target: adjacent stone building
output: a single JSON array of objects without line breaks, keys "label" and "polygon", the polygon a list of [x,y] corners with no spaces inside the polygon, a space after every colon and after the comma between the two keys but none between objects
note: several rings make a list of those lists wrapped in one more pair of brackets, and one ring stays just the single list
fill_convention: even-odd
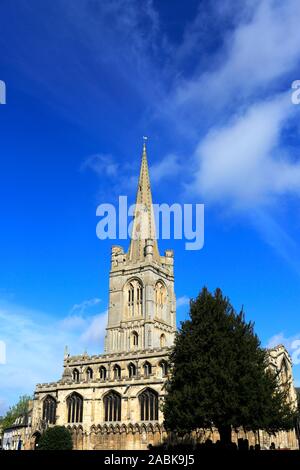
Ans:
[{"label": "adjacent stone building", "polygon": [[[131,242],[127,254],[120,245],[112,247],[109,283],[109,306],[107,330],[104,354],[91,356],[86,355],[70,356],[66,351],[62,378],[56,382],[36,385],[32,417],[31,448],[35,447],[44,429],[55,424],[66,426],[72,431],[75,449],[145,449],[149,445],[163,442],[167,437],[163,425],[163,416],[160,405],[164,399],[166,381],[169,372],[167,362],[169,353],[172,346],[176,329],[176,300],[174,290],[174,259],[172,250],[166,250],[163,256],[160,255],[155,234],[155,227],[146,149],[144,144]],[[295,400],[290,359],[285,349],[281,346],[270,351],[270,366],[287,374],[291,393],[291,401]],[[285,447],[295,448],[297,444],[294,433],[283,433],[281,441]],[[208,438],[218,439],[217,433],[198,430],[196,439],[201,440]],[[252,435],[254,440],[263,436]],[[241,437],[235,433],[235,438]]]},{"label": "adjacent stone building", "polygon": [[32,414],[33,402],[29,400],[28,407],[28,411],[22,414],[16,418],[13,424],[9,427],[3,430],[2,441],[2,450],[29,450],[32,433],[31,423],[32,421]]}]

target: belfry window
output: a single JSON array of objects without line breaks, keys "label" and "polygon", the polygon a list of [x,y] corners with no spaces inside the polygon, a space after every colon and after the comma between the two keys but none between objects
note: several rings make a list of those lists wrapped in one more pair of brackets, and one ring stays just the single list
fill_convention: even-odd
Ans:
[{"label": "belfry window", "polygon": [[114,391],[110,391],[104,398],[104,417],[105,421],[121,421],[121,397],[118,393]]},{"label": "belfry window", "polygon": [[56,402],[55,398],[49,395],[45,398],[45,399],[43,403],[43,420],[50,424],[55,424],[56,418]]},{"label": "belfry window", "polygon": [[82,396],[75,392],[74,392],[67,398],[68,418],[68,422],[71,423],[77,423],[82,422],[83,416],[83,400]]},{"label": "belfry window", "polygon": [[127,316],[130,318],[140,316],[142,316],[143,312],[143,287],[139,280],[135,279],[128,283],[125,287],[125,299],[127,307]]},{"label": "belfry window", "polygon": [[168,373],[168,365],[166,361],[164,360],[162,360],[159,365],[160,365],[162,374],[163,377],[167,375]]},{"label": "belfry window", "polygon": [[89,366],[86,371],[86,377],[88,381],[92,380],[93,378],[93,371]]},{"label": "belfry window", "polygon": [[150,363],[147,361],[146,361],[143,366],[144,374],[145,377],[149,377],[150,376],[152,371],[152,367]]},{"label": "belfry window", "polygon": [[107,371],[105,367],[103,366],[101,366],[99,370],[100,372],[100,380],[106,380],[107,375]]},{"label": "belfry window", "polygon": [[133,348],[137,348],[139,344],[139,336],[137,332],[135,331],[133,332],[132,333],[132,344]]},{"label": "belfry window", "polygon": [[136,377],[137,373],[137,371],[136,366],[132,363],[131,362],[128,366],[129,378],[131,378]]},{"label": "belfry window", "polygon": [[114,379],[116,380],[121,378],[121,368],[120,366],[116,364],[113,369],[113,371]]},{"label": "belfry window", "polygon": [[79,382],[80,373],[79,373],[78,369],[74,369],[72,374],[73,376],[74,383],[75,382]]},{"label": "belfry window", "polygon": [[128,312],[130,317],[134,316],[134,286],[130,283],[128,290]]},{"label": "belfry window", "polygon": [[158,393],[153,390],[149,388],[145,390],[139,395],[140,409],[140,413],[141,421],[151,421],[158,420]]}]

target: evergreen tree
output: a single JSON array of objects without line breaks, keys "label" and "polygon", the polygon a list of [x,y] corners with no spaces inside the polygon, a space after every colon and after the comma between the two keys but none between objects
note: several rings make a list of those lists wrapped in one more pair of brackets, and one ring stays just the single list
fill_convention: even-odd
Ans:
[{"label": "evergreen tree", "polygon": [[38,450],[72,450],[73,446],[72,438],[70,431],[66,428],[62,426],[54,426],[47,429],[42,436],[39,441]]},{"label": "evergreen tree", "polygon": [[259,339],[254,332],[253,323],[246,323],[243,311],[237,314],[227,298],[223,296],[221,290],[217,289],[213,295],[205,287],[196,299],[190,302],[190,319],[182,323],[175,340],[175,346],[170,358],[172,373],[164,406],[165,425],[168,430],[173,430],[181,434],[200,428],[217,428],[220,434],[221,443],[226,444],[231,442],[231,429],[241,427],[247,430],[263,429],[271,433],[293,427],[295,417],[295,413],[287,403],[287,391],[279,387],[277,377],[267,367],[267,352],[261,348]]}]

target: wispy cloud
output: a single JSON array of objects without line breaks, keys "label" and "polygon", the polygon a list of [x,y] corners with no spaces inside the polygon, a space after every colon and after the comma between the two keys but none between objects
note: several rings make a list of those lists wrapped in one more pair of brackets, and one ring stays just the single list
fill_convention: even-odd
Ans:
[{"label": "wispy cloud", "polygon": [[90,345],[97,345],[101,344],[107,323],[107,317],[108,311],[100,314],[93,317],[89,325],[84,331],[80,337],[80,341],[85,344]]},{"label": "wispy cloud", "polygon": [[89,299],[85,300],[78,304],[74,304],[70,311],[71,314],[77,313],[82,314],[88,309],[97,305],[101,302],[101,299],[97,298],[91,298],[93,299]]},{"label": "wispy cloud", "polygon": [[248,216],[248,217],[253,226],[261,236],[263,240],[269,244],[279,256],[287,262],[294,271],[300,275],[300,266],[299,262],[300,258],[300,247],[298,242],[292,238],[279,221],[277,221],[275,217],[267,211],[259,208],[253,208]]},{"label": "wispy cloud", "polygon": [[[113,121],[114,132],[120,132],[113,116],[118,115],[118,124],[128,129],[128,101],[142,116],[146,127],[163,123],[162,132],[172,137],[172,152],[165,155],[151,169],[153,183],[177,177],[178,188],[188,181],[189,197],[193,187],[195,198],[219,204],[226,212],[231,207],[247,211],[250,205],[262,205],[267,217],[272,217],[269,207],[275,208],[278,200],[290,195],[299,197],[299,156],[285,146],[285,140],[288,126],[298,127],[295,121],[297,111],[282,92],[296,78],[300,57],[299,0],[246,0],[237,9],[235,0],[209,0],[203,4],[199,3],[198,11],[193,20],[187,22],[182,36],[173,41],[163,23],[156,5],[150,0],[146,2],[113,0],[96,5],[89,2],[74,3],[66,8],[64,1],[53,7],[50,1],[47,5],[47,22],[43,31],[38,31],[34,39],[30,36],[12,38],[16,52],[13,59],[31,79],[46,87],[59,82],[61,87],[53,87],[47,95],[67,112],[71,119],[86,120],[90,126],[97,122],[97,115],[103,112],[102,127]],[[118,175],[118,186],[110,184],[110,193],[135,191],[136,183],[131,171],[121,168],[119,159],[100,151],[86,159],[81,168],[93,171],[101,177],[114,179]],[[44,48],[37,49],[38,37],[48,44],[49,67],[43,72],[40,65],[44,60]],[[81,76],[81,94],[85,99],[85,117],[79,100],[66,99],[78,93],[78,85],[73,76]],[[52,36],[54,18],[64,18],[57,25],[54,40]],[[4,51],[8,35],[4,34],[0,42]],[[186,153],[182,153],[182,139],[187,145]],[[60,64],[68,64],[68,75]],[[135,129],[142,125],[135,121]],[[113,30],[108,26],[113,22]]]},{"label": "wispy cloud", "polygon": [[[275,220],[276,208],[283,199],[289,196],[299,197],[300,177],[299,156],[286,146],[286,137],[290,130],[297,132],[297,108],[291,104],[286,91],[292,81],[298,78],[300,55],[300,0],[245,0],[237,9],[235,0],[205,1],[193,21],[185,28],[182,41],[172,42],[162,29],[159,16],[151,1],[113,0],[109,2],[47,2],[21,3],[18,15],[11,15],[11,21],[3,20],[7,29],[0,37],[2,61],[13,64],[36,86],[31,86],[32,93],[41,87],[44,96],[68,118],[88,127],[100,126],[103,134],[112,125],[115,133],[126,132],[132,127],[131,108],[135,108],[134,128],[140,128],[135,115],[143,114],[146,125],[163,122],[163,131],[172,136],[173,150],[151,167],[152,178],[157,184],[171,176],[178,178],[178,185],[188,177],[190,193],[220,207],[229,215],[248,217],[248,221],[281,256],[295,266],[299,265],[298,244]],[[87,308],[98,306],[98,300],[92,299],[75,305],[64,319],[58,320],[41,312],[33,312],[11,303],[0,308],[1,333],[8,346],[8,362],[0,372],[10,390],[31,391],[36,382],[55,379],[59,376],[64,346],[68,343],[73,354],[90,345],[93,349],[103,340],[106,312],[88,312]],[[81,168],[112,179],[120,172],[123,177],[117,189],[136,190],[136,175],[132,176],[132,169],[123,170],[114,156],[101,152],[87,157]],[[27,28],[36,31],[34,35],[14,34],[27,11]],[[182,139],[189,144],[186,156],[176,149]],[[179,308],[189,302],[184,295],[176,301]],[[6,57],[9,41],[15,50],[13,57]],[[38,15],[48,20],[39,25],[33,24]],[[111,184],[110,192],[117,188]]]},{"label": "wispy cloud", "polygon": [[267,348],[272,348],[280,344],[284,345],[290,354],[292,359],[293,365],[298,367],[300,364],[300,333],[290,336],[286,336],[283,332],[279,332],[270,338],[267,343]]},{"label": "wispy cloud", "polygon": [[68,315],[64,319],[60,321],[60,324],[63,329],[70,330],[78,330],[79,328],[83,329],[87,327],[87,322],[91,320],[93,308],[96,306],[98,306],[102,299],[96,298],[91,298],[93,299],[88,299],[81,302],[77,304],[74,304],[70,310]]},{"label": "wispy cloud", "polygon": [[300,195],[300,162],[288,159],[285,150],[281,146],[281,133],[294,113],[296,108],[291,103],[289,94],[276,96],[270,101],[263,101],[250,106],[247,111],[233,118],[226,126],[219,128],[213,128],[199,144],[195,154],[199,164],[198,170],[195,175],[194,190],[204,195],[207,199],[231,205],[237,209],[246,209],[272,205],[278,196],[293,193]]},{"label": "wispy cloud", "polygon": [[0,305],[1,339],[6,343],[7,355],[7,363],[0,366],[1,372],[0,399],[6,406],[16,400],[21,393],[32,393],[36,384],[42,382],[56,381],[61,377],[64,348],[67,344],[71,354],[82,354],[86,348],[89,353],[101,353],[103,349],[103,343],[105,332],[107,312],[92,314],[88,314],[86,309],[84,316],[77,315],[73,318],[69,316],[61,320],[43,312],[35,311],[7,302]]},{"label": "wispy cloud", "polygon": [[[100,182],[109,181],[110,187],[110,195],[116,193],[122,193],[126,194],[136,189],[137,179],[138,177],[136,168],[126,162],[122,165],[115,158],[110,155],[96,154],[85,159],[81,165],[80,169],[83,171],[90,170],[98,176]],[[153,186],[157,185],[164,180],[169,180],[178,176],[182,170],[182,165],[178,156],[174,154],[168,154],[158,160],[155,164],[151,165],[149,169],[151,177],[151,182]]]},{"label": "wispy cloud", "polygon": [[87,169],[91,170],[95,173],[100,177],[106,177],[104,176],[112,177],[116,176],[119,166],[119,164],[115,161],[111,155],[99,154],[95,154],[90,156],[85,159],[81,166],[81,170],[87,170]]},{"label": "wispy cloud", "polygon": [[[288,0],[283,3],[270,0],[259,1],[249,1],[234,26],[224,36],[222,46],[218,48],[210,70],[197,70],[192,77],[185,77],[178,82],[173,92],[173,99],[168,99],[169,106],[180,124],[184,118],[187,125],[193,128],[198,142],[192,156],[193,188],[196,194],[202,194],[207,200],[248,210],[249,206],[256,208],[267,203],[274,205],[279,197],[289,194],[300,194],[300,168],[299,157],[290,153],[285,145],[285,131],[297,118],[297,108],[291,104],[290,90],[282,94],[282,81],[289,73],[296,74],[300,56],[300,51],[297,45],[300,40],[300,31],[296,19],[300,12],[300,4],[295,0]],[[195,36],[195,24],[203,18],[203,9],[193,23],[191,35]],[[234,10],[234,2],[227,1],[226,12]],[[224,10],[220,12],[220,3],[216,2],[216,16],[224,15]],[[284,82],[287,87],[295,77],[291,75],[291,79]],[[189,34],[187,30],[185,41],[188,41]],[[292,130],[297,131],[297,126]]]},{"label": "wispy cloud", "polygon": [[[287,143],[289,134],[299,135],[298,108],[291,103],[290,83],[296,78],[300,57],[300,31],[296,19],[300,14],[300,3],[296,0],[278,2],[273,0],[251,1],[245,2],[240,14],[236,14],[235,2],[227,0],[223,9],[220,2],[210,3],[207,12],[200,8],[197,16],[184,35],[184,42],[198,48],[200,39],[204,44],[212,34],[205,34],[200,26],[205,18],[210,25],[213,10],[218,21],[222,22],[232,11],[234,18],[230,28],[223,30],[218,46],[208,56],[210,62],[197,61],[192,73],[179,75],[165,101],[165,106],[161,106],[162,114],[180,130],[191,135],[192,146],[184,174],[189,178],[185,184],[189,195],[193,192],[196,198],[202,197],[204,202],[217,205],[221,214],[237,219],[242,217],[263,236],[265,241],[296,270],[300,260],[299,246],[285,227],[275,223],[279,205],[283,209],[284,204],[278,202],[291,197],[300,198],[300,157]],[[181,47],[182,63],[190,48],[182,43]],[[267,221],[274,229],[273,235],[267,228]]]},{"label": "wispy cloud", "polygon": [[159,183],[164,179],[168,179],[176,177],[180,172],[182,168],[179,157],[174,154],[168,154],[155,164],[151,166],[150,170],[151,176],[151,181],[155,184]]},{"label": "wispy cloud", "polygon": [[[50,103],[68,119],[88,128],[99,128],[99,114],[105,117],[114,111],[119,118],[112,124],[120,129],[125,125],[131,127],[130,119],[123,114],[128,113],[128,98],[135,104],[137,100],[147,106],[158,100],[162,92],[163,84],[161,77],[163,61],[160,61],[160,69],[156,63],[157,57],[165,48],[161,42],[162,36],[160,30],[159,17],[150,0],[141,3],[137,0],[112,0],[108,2],[91,2],[87,1],[67,3],[60,0],[55,3],[47,2],[42,5],[37,2],[21,2],[19,7],[20,17],[10,15],[12,29],[0,37],[0,45],[3,51],[10,42],[15,51],[14,58],[3,57],[4,61],[12,60],[26,78],[35,83],[34,89],[46,90]],[[20,28],[21,17],[26,17],[26,27],[31,29],[32,34],[10,34]],[[37,28],[33,28],[33,16],[48,19],[41,21]],[[120,88],[126,90],[127,100],[123,98]],[[110,127],[110,119],[106,119],[107,126]],[[80,83],[73,78],[80,76]]]},{"label": "wispy cloud", "polygon": [[176,304],[177,308],[181,308],[180,307],[189,305],[190,300],[187,296],[183,295],[185,296],[182,296],[178,298],[177,297]]},{"label": "wispy cloud", "polygon": [[[215,111],[222,111],[229,107],[230,114],[240,104],[247,105],[249,99],[256,99],[261,96],[274,93],[279,80],[290,72],[296,72],[296,67],[300,56],[300,52],[298,47],[300,36],[297,19],[300,12],[300,6],[298,0],[288,0],[283,3],[272,0],[246,1],[238,16],[235,1],[227,1],[227,11],[237,18],[231,28],[222,30],[221,44],[216,50],[215,54],[209,54],[210,62],[204,70],[202,66],[196,69],[193,76],[184,77],[179,81],[174,89],[174,99],[168,102],[177,112],[176,119],[178,119],[178,112],[183,112],[188,116],[200,115],[203,108],[208,115],[209,122],[212,113],[216,117]],[[196,23],[201,32],[200,23],[207,19],[211,24],[212,13],[219,17],[224,15],[224,10],[220,9],[221,2],[215,2],[214,11],[207,10],[207,14],[201,9],[190,30],[186,31],[185,41],[190,41],[189,36],[194,34]],[[199,121],[189,120],[188,125],[199,126]],[[210,32],[205,35],[211,37]]]}]

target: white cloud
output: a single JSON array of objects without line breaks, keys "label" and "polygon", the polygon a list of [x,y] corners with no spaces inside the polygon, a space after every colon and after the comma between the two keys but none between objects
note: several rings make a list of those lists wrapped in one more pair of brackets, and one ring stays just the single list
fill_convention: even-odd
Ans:
[{"label": "white cloud", "polygon": [[281,333],[276,334],[270,338],[267,344],[267,348],[272,348],[280,344],[284,345],[290,354],[291,356],[293,365],[296,366],[300,365],[300,333],[294,335],[289,337],[286,337],[284,333],[280,332]]},{"label": "white cloud", "polygon": [[[185,158],[185,171],[182,176],[187,176],[186,193],[219,206],[221,215],[245,217],[265,240],[299,272],[300,253],[297,244],[285,230],[285,226],[276,222],[279,207],[282,212],[288,211],[289,205],[282,204],[283,199],[289,196],[300,197],[300,156],[287,146],[286,139],[291,129],[294,134],[299,130],[298,117],[299,107],[292,105],[290,85],[297,78],[300,60],[300,30],[297,19],[300,15],[300,4],[298,0],[288,0],[281,2],[275,0],[245,1],[240,13],[236,14],[235,1],[228,0],[223,11],[220,2],[210,3],[207,15],[202,8],[195,20],[187,29],[180,49],[182,63],[190,52],[189,44],[193,44],[193,50],[200,50],[207,58],[198,57],[191,74],[177,74],[172,91],[167,95],[163,106],[159,105],[163,115],[179,131],[190,138],[190,159]],[[205,33],[201,26],[207,20],[208,26],[214,17],[223,24],[222,43],[211,54],[199,43],[211,40],[211,31]],[[229,29],[222,22],[231,9],[234,18]]]},{"label": "white cloud", "polygon": [[61,321],[60,324],[62,328],[62,329],[71,330],[81,328],[85,326],[86,320],[80,315],[69,315]]},{"label": "white cloud", "polygon": [[[289,72],[293,71],[297,65],[300,55],[299,45],[300,39],[300,31],[298,23],[300,12],[300,5],[298,0],[288,0],[281,2],[274,0],[262,0],[249,2],[235,27],[223,34],[223,46],[219,50],[216,58],[211,57],[210,71],[200,70],[193,78],[185,79],[179,82],[175,90],[173,105],[179,109],[185,107],[199,112],[201,106],[205,104],[214,109],[222,109],[226,106],[234,106],[247,97],[256,96],[260,92],[266,94],[276,81]],[[230,1],[230,10],[234,13],[236,5],[234,1]],[[201,13],[195,21],[203,23],[203,17]],[[219,8],[218,1],[215,7]]]},{"label": "white cloud", "polygon": [[214,129],[200,142],[195,153],[199,166],[195,176],[194,190],[205,195],[208,200],[230,203],[236,208],[259,207],[273,202],[274,197],[289,193],[295,193],[300,194],[300,162],[289,161],[280,146],[280,139],[282,130],[288,119],[292,116],[295,108],[286,94],[277,96],[271,101],[264,101],[253,105],[244,113],[236,117],[224,127]]},{"label": "white cloud", "polygon": [[85,170],[87,169],[91,170],[95,173],[100,177],[104,177],[107,176],[112,177],[116,176],[118,169],[119,165],[113,158],[111,155],[103,154],[95,154],[88,157],[84,161],[81,166],[81,170]]},{"label": "white cloud", "polygon": [[[300,168],[299,155],[291,155],[285,147],[284,132],[289,122],[294,122],[298,109],[291,102],[291,90],[287,90],[286,94],[275,93],[282,88],[281,80],[290,73],[290,81],[285,81],[287,88],[296,77],[300,56],[300,30],[297,19],[300,14],[300,4],[298,0],[287,0],[283,3],[272,0],[248,1],[233,27],[223,34],[223,43],[216,56],[212,55],[209,70],[199,67],[194,76],[177,80],[173,93],[166,98],[167,116],[173,115],[178,123],[178,127],[191,128],[198,143],[192,155],[190,178],[196,195],[202,194],[208,200],[241,209],[268,204],[275,205],[281,195],[300,193]],[[198,47],[199,24],[203,24],[203,9],[185,35],[185,40],[188,44],[192,36]],[[235,12],[235,2],[227,0],[225,10]],[[215,11],[217,16],[221,16],[225,13],[220,8],[220,3],[216,2]]]},{"label": "white cloud", "polygon": [[285,337],[283,332],[281,332],[276,334],[269,339],[267,343],[267,348],[273,348],[279,345],[280,344],[282,344],[287,347],[290,343],[290,341],[289,339]]},{"label": "white cloud", "polygon": [[173,178],[179,174],[182,168],[177,155],[171,154],[167,154],[165,157],[155,164],[150,167],[151,182],[155,184],[159,183],[162,179]]},{"label": "white cloud", "polygon": [[72,314],[75,312],[82,314],[89,308],[99,304],[101,301],[101,299],[97,298],[93,298],[91,299],[85,300],[78,304],[74,304],[70,311],[71,315]]},{"label": "white cloud", "polygon": [[[70,330],[76,330],[86,328],[87,324],[87,320],[91,318],[91,310],[101,302],[101,299],[97,298],[93,298],[91,299],[85,300],[78,304],[74,304],[70,310],[69,315],[62,320],[60,324],[63,329]],[[87,315],[87,311],[90,313]]]},{"label": "white cloud", "polygon": [[6,343],[7,355],[7,363],[0,366],[1,379],[0,388],[0,400],[4,403],[2,407],[12,404],[21,394],[33,392],[37,383],[54,381],[61,378],[64,348],[67,344],[71,354],[82,354],[86,348],[89,354],[100,354],[103,350],[103,343],[105,332],[107,312],[101,314],[87,315],[83,317],[76,315],[77,321],[70,327],[67,321],[58,319],[45,313],[28,309],[9,303],[1,303],[0,308],[1,338]]},{"label": "white cloud", "polygon": [[181,308],[180,307],[189,305],[190,299],[186,296],[185,295],[180,297],[176,300],[176,304],[177,308]]},{"label": "white cloud", "polygon": [[81,342],[85,344],[100,344],[100,343],[103,338],[103,334],[104,334],[107,323],[107,311],[105,312],[100,314],[93,317],[92,320],[89,325],[82,334],[80,338]]}]

